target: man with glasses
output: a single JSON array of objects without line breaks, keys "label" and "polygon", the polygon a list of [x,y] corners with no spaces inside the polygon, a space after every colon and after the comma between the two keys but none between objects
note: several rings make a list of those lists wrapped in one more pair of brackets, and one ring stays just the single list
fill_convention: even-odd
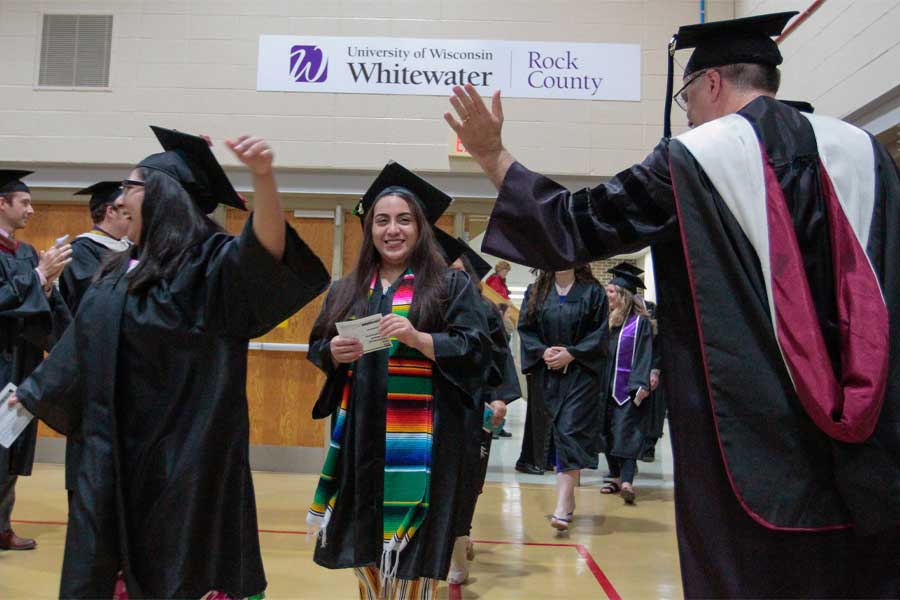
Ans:
[{"label": "man with glasses", "polygon": [[684,592],[687,597],[900,597],[900,177],[888,153],[867,133],[835,119],[804,114],[775,99],[782,57],[774,40],[796,12],[681,27],[673,40],[669,52],[670,92],[675,50],[694,48],[675,101],[685,109],[692,130],[669,140],[668,98],[664,139],[642,163],[628,168],[604,184],[572,193],[515,161],[501,143],[502,107],[497,93],[489,111],[473,87],[455,88],[446,120],[500,191],[482,247],[486,253],[548,271],[652,246],[659,301],[658,314],[674,456],[676,521]]},{"label": "man with glasses", "polygon": [[[15,239],[16,230],[25,228],[34,212],[29,187],[22,181],[31,171],[0,170],[0,389],[10,383],[18,385],[43,361],[44,353],[61,334],[70,321],[70,314],[54,284],[70,259],[71,247],[61,243],[38,255],[33,246]],[[0,446],[0,550],[30,550],[36,547],[36,540],[18,536],[12,529],[11,514],[16,500],[15,489],[18,477],[30,475],[33,465],[37,433],[37,421],[33,420],[8,449]]]},{"label": "man with glasses", "polygon": [[90,195],[89,208],[93,225],[91,230],[80,235],[72,242],[72,261],[64,271],[60,281],[60,290],[73,315],[77,312],[78,306],[83,295],[91,284],[93,277],[105,257],[112,252],[121,252],[129,249],[131,245],[126,236],[131,218],[123,206],[122,191],[127,182],[103,181],[78,191],[75,195]]}]

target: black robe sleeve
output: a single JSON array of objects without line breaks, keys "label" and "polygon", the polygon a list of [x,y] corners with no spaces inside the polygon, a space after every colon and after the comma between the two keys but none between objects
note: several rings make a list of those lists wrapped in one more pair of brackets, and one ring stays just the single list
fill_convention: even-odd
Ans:
[{"label": "black robe sleeve", "polygon": [[448,298],[444,317],[445,327],[443,331],[432,333],[435,356],[435,365],[443,378],[462,392],[461,396],[471,408],[477,408],[480,401],[479,392],[484,384],[484,372],[488,369],[491,358],[491,341],[487,334],[488,328],[485,317],[479,305],[480,299],[477,291],[466,273],[448,270],[447,277]]},{"label": "black robe sleeve", "polygon": [[526,318],[526,309],[533,287],[529,286],[526,290],[521,307],[518,328],[520,339],[521,367],[523,373],[528,374],[543,364],[543,355],[548,346],[541,340],[538,318],[530,319]]},{"label": "black robe sleeve", "polygon": [[628,389],[630,395],[633,399],[638,389],[643,388],[649,392],[650,388],[649,380],[653,356],[653,337],[651,325],[645,318],[639,317],[635,340],[635,345]]},{"label": "black robe sleeve", "polygon": [[330,337],[319,337],[320,323],[328,311],[338,286],[344,285],[346,280],[341,280],[333,284],[329,289],[316,323],[313,327],[309,341],[308,360],[325,373],[326,381],[313,408],[312,415],[314,419],[320,419],[328,417],[338,408],[349,368],[349,364],[337,364],[333,361],[330,350]]},{"label": "black robe sleeve", "polygon": [[232,336],[242,338],[254,338],[263,335],[296,312],[326,289],[330,277],[324,265],[292,228],[286,224],[286,241],[283,259],[277,261],[260,243],[253,230],[251,214],[241,234],[224,245],[206,267],[207,294],[205,301],[205,313],[210,324]]},{"label": "black robe sleeve", "polygon": [[76,330],[73,326],[66,329],[60,340],[45,359],[19,387],[16,393],[18,398],[29,411],[56,431],[68,436],[78,431],[81,424],[83,396],[80,392],[80,379],[79,354],[75,345]]},{"label": "black robe sleeve", "polygon": [[575,264],[637,250],[651,243],[673,239],[677,236],[676,213],[668,161],[668,142],[663,140],[643,162],[619,173],[606,183],[590,189],[586,188],[573,193],[548,178],[529,170],[519,163],[514,163],[507,173],[499,193],[482,246],[484,252],[516,262],[546,270],[564,270]]},{"label": "black robe sleeve", "polygon": [[484,313],[487,323],[489,337],[491,341],[491,363],[486,378],[486,384],[493,389],[502,383],[506,357],[509,352],[507,339],[501,315],[496,307],[491,301],[482,298],[482,305],[485,309]]},{"label": "black robe sleeve", "polygon": [[593,286],[589,292],[588,317],[585,324],[585,335],[577,344],[567,347],[568,352],[574,357],[576,361],[596,375],[601,376],[607,368],[606,357],[608,349],[608,342],[606,337],[608,330],[607,320],[608,316],[608,303],[604,291],[597,286]]},{"label": "black robe sleeve", "polygon": [[37,253],[28,245],[19,249],[20,255],[30,260],[12,262],[0,261],[2,276],[0,283],[0,318],[22,320],[21,337],[37,349],[45,351],[50,350],[66,329],[71,321],[71,315],[58,290],[54,287],[48,297],[44,291],[38,274],[34,268],[38,263]]}]

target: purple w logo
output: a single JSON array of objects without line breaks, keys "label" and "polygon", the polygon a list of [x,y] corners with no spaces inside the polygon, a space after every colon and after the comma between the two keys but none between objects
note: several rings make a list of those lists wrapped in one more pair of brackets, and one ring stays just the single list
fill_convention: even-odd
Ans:
[{"label": "purple w logo", "polygon": [[299,83],[320,83],[326,81],[328,74],[328,60],[323,61],[324,56],[322,51],[318,46],[308,45],[296,45],[291,48],[290,65],[290,72],[293,79]]}]

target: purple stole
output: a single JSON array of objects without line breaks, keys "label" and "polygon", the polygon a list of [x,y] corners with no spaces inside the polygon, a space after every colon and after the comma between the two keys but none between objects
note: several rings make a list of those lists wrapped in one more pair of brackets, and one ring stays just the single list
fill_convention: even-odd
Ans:
[{"label": "purple stole", "polygon": [[632,369],[634,355],[636,334],[638,323],[638,316],[632,313],[620,330],[617,348],[613,386],[613,399],[622,407],[630,398],[629,389],[629,382]]}]

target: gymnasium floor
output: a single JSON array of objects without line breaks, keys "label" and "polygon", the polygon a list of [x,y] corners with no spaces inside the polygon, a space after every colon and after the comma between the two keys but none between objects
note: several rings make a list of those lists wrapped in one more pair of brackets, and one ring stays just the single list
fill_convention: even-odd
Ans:
[{"label": "gymnasium floor", "polygon": [[[603,496],[599,490],[603,470],[585,472],[581,487],[577,490],[575,522],[569,535],[557,535],[546,520],[555,505],[554,476],[527,476],[516,473],[513,468],[519,450],[525,403],[513,403],[507,425],[515,437],[494,441],[487,485],[478,505],[473,530],[477,556],[470,566],[470,579],[466,585],[440,588],[439,599],[606,598],[681,598],[674,528],[670,451],[665,437],[657,449],[657,463],[639,463],[637,506],[626,506],[618,496]],[[311,561],[313,546],[304,534],[306,507],[316,484],[316,476],[258,472],[254,474],[265,567],[269,583],[267,598],[352,599],[358,597],[352,574],[321,569]],[[0,552],[0,598],[56,598],[65,534],[66,506],[62,466],[37,464],[33,476],[20,479],[13,525],[20,534],[38,539],[39,547],[33,552]]]}]

